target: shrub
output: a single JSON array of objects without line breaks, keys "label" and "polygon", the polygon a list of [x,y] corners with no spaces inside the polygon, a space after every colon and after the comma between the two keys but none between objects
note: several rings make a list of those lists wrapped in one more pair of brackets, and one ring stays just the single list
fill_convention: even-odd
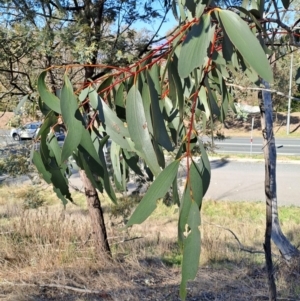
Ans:
[{"label": "shrub", "polygon": [[41,195],[36,189],[36,187],[32,186],[34,187],[30,187],[26,192],[24,196],[23,208],[26,209],[36,209],[44,205],[45,201],[45,200]]},{"label": "shrub", "polygon": [[16,176],[24,174],[29,173],[33,167],[32,166],[29,161],[27,157],[21,155],[15,154],[11,154],[4,158],[5,159],[0,160],[0,173],[4,173],[9,175],[12,176]]}]

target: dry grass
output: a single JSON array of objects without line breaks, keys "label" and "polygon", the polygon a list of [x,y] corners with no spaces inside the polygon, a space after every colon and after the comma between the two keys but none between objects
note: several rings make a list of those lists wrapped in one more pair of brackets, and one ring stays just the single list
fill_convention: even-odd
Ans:
[{"label": "dry grass", "polygon": [[[273,129],[276,137],[300,138],[300,112],[295,112],[291,114],[290,121],[290,133],[288,136],[286,133],[286,127],[287,113],[278,113],[276,122],[276,115],[274,112],[273,117],[274,122],[273,125]],[[250,137],[252,124],[252,117],[249,115],[246,121],[238,120],[235,116],[234,118],[228,117],[226,121],[224,126],[219,124],[219,132],[224,134],[225,137],[236,136],[245,136]],[[254,128],[252,133],[254,137],[262,137],[261,128],[261,123],[259,113],[254,119]]]},{"label": "dry grass", "polygon": [[[126,203],[128,208],[135,205],[136,201],[124,200],[120,208],[113,207],[104,197],[103,201],[110,242],[114,256],[114,262],[110,263],[102,261],[95,256],[90,229],[90,223],[83,197],[75,193],[75,199],[79,206],[70,205],[64,210],[48,187],[15,187],[13,191],[6,187],[0,187],[0,300],[72,300],[76,301],[93,300],[179,300],[178,291],[180,280],[180,263],[182,258],[176,241],[178,209],[174,206],[166,207],[159,201],[157,211],[143,224],[134,226],[126,231],[121,231],[124,217],[119,215]],[[196,279],[189,284],[188,300],[266,300],[267,288],[263,254],[252,254],[242,251],[236,240],[228,228],[236,234],[245,248],[262,252],[264,233],[264,205],[260,203],[238,203],[205,201],[203,205],[201,230],[202,240],[201,267]],[[289,267],[276,256],[275,262],[280,272],[276,273],[279,293],[283,300],[300,300],[300,269],[298,263],[294,263]],[[300,229],[300,208],[281,208],[284,231],[296,245],[300,243],[300,238],[296,235]],[[38,209],[26,209],[23,198],[25,196],[45,200]],[[83,294],[57,285],[90,290]]]}]

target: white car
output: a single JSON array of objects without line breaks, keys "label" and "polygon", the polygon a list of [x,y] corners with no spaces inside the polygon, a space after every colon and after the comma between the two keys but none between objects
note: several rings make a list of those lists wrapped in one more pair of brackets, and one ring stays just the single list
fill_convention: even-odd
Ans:
[{"label": "white car", "polygon": [[10,133],[10,135],[14,140],[18,141],[22,139],[33,139],[35,136],[37,132],[37,131],[42,123],[40,122],[31,122],[33,123],[29,123],[16,129],[12,129]]}]

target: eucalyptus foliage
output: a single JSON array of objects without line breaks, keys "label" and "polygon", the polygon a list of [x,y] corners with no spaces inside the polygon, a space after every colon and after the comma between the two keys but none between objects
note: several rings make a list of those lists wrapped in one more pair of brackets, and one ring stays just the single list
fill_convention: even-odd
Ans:
[{"label": "eucalyptus foliage", "polygon": [[[234,72],[243,68],[256,80],[260,77],[272,83],[272,72],[263,47],[247,24],[236,12],[210,7],[204,2],[185,1],[185,7],[180,0],[178,5],[179,18],[186,21],[165,44],[152,51],[139,61],[122,69],[116,68],[96,81],[86,82],[80,89],[73,87],[66,69],[60,93],[54,95],[48,89],[46,79],[47,71],[42,72],[38,80],[38,89],[41,109],[45,114],[45,121],[39,133],[40,139],[40,149],[33,152],[33,160],[37,168],[47,182],[53,184],[55,191],[64,203],[73,199],[68,185],[68,169],[67,160],[71,156],[99,191],[105,191],[114,203],[118,200],[112,187],[103,151],[103,147],[109,137],[112,141],[111,155],[113,161],[114,181],[124,188],[123,175],[126,170],[131,170],[138,174],[143,174],[139,163],[141,159],[154,175],[155,179],[129,220],[127,226],[143,222],[155,210],[157,200],[163,197],[173,186],[174,202],[179,205],[178,237],[183,253],[182,269],[181,296],[185,300],[187,281],[196,277],[200,255],[200,214],[201,204],[210,182],[210,163],[196,129],[199,122],[203,127],[217,119],[223,121],[230,107],[234,107],[230,91],[226,84]],[[180,162],[184,159],[187,165],[187,176],[183,194],[179,196],[177,186],[177,174]],[[67,129],[65,142],[61,150],[52,129],[53,125],[63,121]],[[198,160],[192,157],[193,148],[200,145],[201,156]],[[172,161],[166,163],[165,152],[171,153]]]}]

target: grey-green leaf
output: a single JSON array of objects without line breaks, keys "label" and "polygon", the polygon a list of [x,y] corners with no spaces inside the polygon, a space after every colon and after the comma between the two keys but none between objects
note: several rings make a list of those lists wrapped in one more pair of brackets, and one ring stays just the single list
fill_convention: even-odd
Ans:
[{"label": "grey-green leaf", "polygon": [[47,138],[47,142],[49,150],[52,151],[56,161],[59,166],[60,166],[62,162],[61,161],[61,149],[58,143],[56,136],[52,133],[51,132]]},{"label": "grey-green leaf", "polygon": [[92,107],[92,108],[96,110],[98,107],[98,94],[96,90],[97,89],[91,86],[89,89],[89,91],[88,95],[90,103]]},{"label": "grey-green leaf", "polygon": [[115,179],[121,186],[122,180],[121,170],[120,161],[120,146],[118,145],[113,141],[112,141],[110,149],[110,155],[114,173]]},{"label": "grey-green leaf", "polygon": [[149,87],[147,83],[144,83],[143,86],[142,95],[144,110],[148,128],[149,132],[153,135],[153,129],[151,115],[151,101]]},{"label": "grey-green leaf", "polygon": [[164,197],[171,185],[173,181],[177,174],[178,168],[181,160],[176,160],[169,165],[160,173],[156,179],[152,184],[143,198],[133,213],[128,222],[126,226],[130,226],[134,224],[139,224],[146,220],[156,208],[156,201],[160,198]]},{"label": "grey-green leaf", "polygon": [[219,10],[219,16],[222,22],[223,27],[230,40],[239,51],[244,58],[257,73],[268,82],[273,82],[273,74],[269,63],[265,54],[259,42],[253,34],[246,23],[235,13],[231,11],[227,10]]},{"label": "grey-green leaf", "polygon": [[65,123],[67,127],[67,133],[65,141],[62,150],[62,154],[61,159],[63,162],[66,161],[73,151],[79,144],[81,139],[82,133],[84,129],[81,118],[78,108],[77,98],[75,96],[73,92],[73,88],[67,76],[65,74],[64,79],[64,85],[61,92],[61,112]]},{"label": "grey-green leaf", "polygon": [[45,118],[45,119],[36,136],[36,140],[38,138],[46,131],[46,134],[48,134],[51,126],[55,125],[56,122],[57,124],[57,119],[59,119],[55,115],[54,111],[50,111]]},{"label": "grey-green leaf", "polygon": [[158,93],[157,88],[152,77],[157,75],[151,75],[148,71],[147,74],[147,79],[149,87],[151,100],[152,119],[153,121],[153,134],[157,142],[167,150],[172,152],[173,148],[173,147],[166,129],[164,119],[161,111],[159,102],[160,102]]},{"label": "grey-green leaf", "polygon": [[43,71],[40,75],[38,79],[38,91],[40,95],[41,99],[49,108],[57,113],[61,114],[60,101],[58,97],[57,97],[47,89],[44,79],[45,79],[47,72],[48,71]]},{"label": "grey-green leaf", "polygon": [[149,167],[155,176],[159,174],[161,170],[156,157],[148,130],[147,123],[144,110],[143,103],[140,93],[134,84],[127,95],[126,112],[126,118],[131,139],[132,139],[135,145],[135,149],[141,154]]},{"label": "grey-green leaf", "polygon": [[183,43],[180,54],[179,59],[178,65],[179,77],[185,78],[196,68],[202,66],[207,56],[208,48],[213,36],[214,31],[214,27],[211,26],[210,15],[206,14],[201,16],[198,24],[194,24],[191,29]]},{"label": "grey-green leaf", "polygon": [[78,97],[79,101],[82,102],[85,100],[88,95],[90,88],[89,86],[84,89],[82,90],[81,91]]},{"label": "grey-green leaf", "polygon": [[25,95],[20,101],[17,106],[15,110],[14,109],[15,114],[18,114],[20,110],[28,99],[29,97],[29,95]]},{"label": "grey-green leaf", "polygon": [[[191,201],[188,197],[183,201],[191,202],[190,210],[186,225],[185,232],[185,237],[183,241],[183,249],[182,272],[182,278],[180,288],[180,296],[184,301],[186,297],[186,285],[188,280],[193,280],[196,276],[198,270],[200,255],[200,242],[201,244],[199,227],[200,225],[200,216],[199,209],[196,203]],[[189,191],[187,191],[185,195],[189,195]]]},{"label": "grey-green leaf", "polygon": [[34,151],[33,156],[33,162],[37,169],[40,174],[42,174],[44,180],[49,184],[51,183],[51,173],[46,170],[48,169],[46,169],[42,159],[41,156],[41,155],[38,151]]},{"label": "grey-green leaf", "polygon": [[123,121],[118,118],[117,116],[110,108],[101,98],[102,97],[98,97],[98,101],[102,103],[101,104],[103,111],[104,117],[104,121],[106,128],[105,128],[107,133],[111,138],[114,141],[121,146],[121,147],[130,151],[131,149],[125,137],[129,137],[130,136],[128,130],[124,125]]}]

